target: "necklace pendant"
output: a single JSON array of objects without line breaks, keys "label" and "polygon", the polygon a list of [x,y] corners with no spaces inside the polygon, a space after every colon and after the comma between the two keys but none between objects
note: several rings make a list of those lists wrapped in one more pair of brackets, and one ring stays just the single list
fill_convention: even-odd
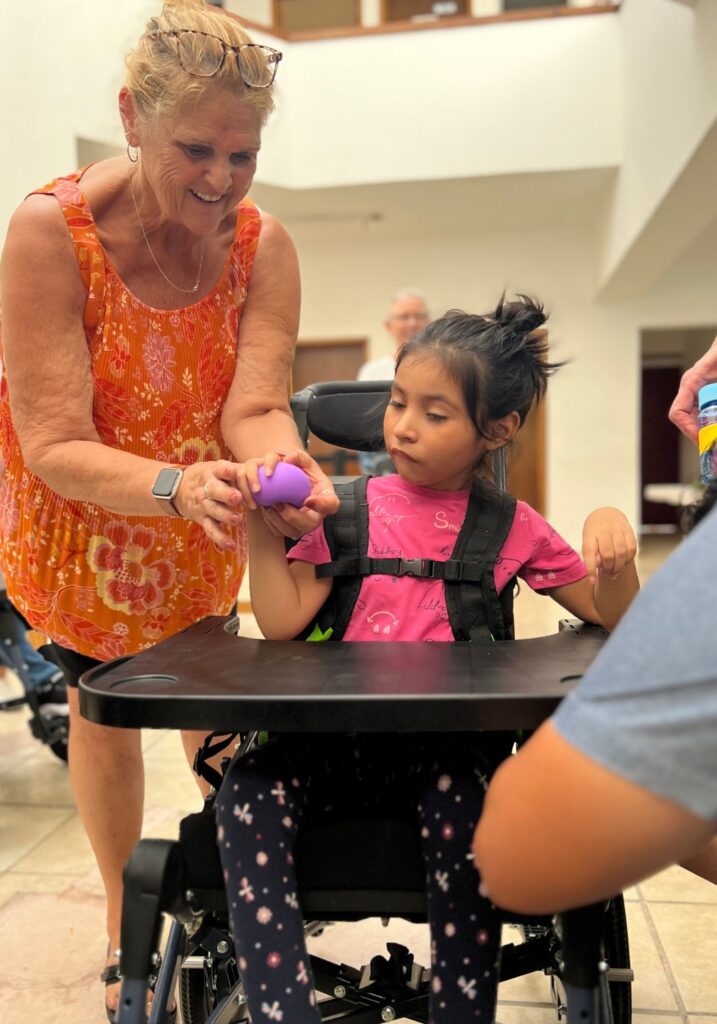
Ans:
[{"label": "necklace pendant", "polygon": [[193,288],[192,287],[192,292],[195,293],[198,291],[198,284],[199,283],[195,284]]}]

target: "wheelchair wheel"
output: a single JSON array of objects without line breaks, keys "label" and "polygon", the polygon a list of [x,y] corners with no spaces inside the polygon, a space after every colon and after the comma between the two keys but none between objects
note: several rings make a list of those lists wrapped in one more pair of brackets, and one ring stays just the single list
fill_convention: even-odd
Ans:
[{"label": "wheelchair wheel", "polygon": [[[604,956],[610,971],[630,969],[629,945],[624,900],[620,894],[611,900],[605,911]],[[628,981],[606,980],[602,979],[601,983],[600,996],[600,1024],[630,1024],[632,1015],[631,985]],[[551,989],[560,1021],[564,1020],[566,999],[565,992],[558,976],[554,974],[551,980]]]},{"label": "wheelchair wheel", "polygon": [[[194,967],[182,966],[179,975],[179,1000],[182,1024],[204,1024],[219,1004],[239,983],[239,977],[235,967],[228,969],[226,962],[218,972],[212,958],[205,956],[203,967]],[[227,1008],[226,1014],[221,1017],[222,1024],[246,1024],[249,1015],[245,1004],[235,1006],[233,1012]]]},{"label": "wheelchair wheel", "polygon": [[181,1009],[181,1017],[183,1024],[204,1024],[212,1011],[212,1001],[205,985],[205,974],[204,970],[185,968],[180,969],[179,984],[179,998]]},{"label": "wheelchair wheel", "polygon": [[[629,969],[630,963],[629,944],[624,899],[621,895],[612,899],[606,912],[605,933],[605,956],[610,969]],[[609,986],[614,1024],[629,1024],[631,1019],[632,1003],[631,997],[632,993],[631,984],[627,982],[611,981]]]}]

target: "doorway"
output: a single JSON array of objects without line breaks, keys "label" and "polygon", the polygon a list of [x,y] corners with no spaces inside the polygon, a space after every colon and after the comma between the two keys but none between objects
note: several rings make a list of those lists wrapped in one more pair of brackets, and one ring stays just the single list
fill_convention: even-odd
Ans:
[{"label": "doorway", "polygon": [[[681,375],[699,359],[710,346],[717,332],[717,325],[705,327],[646,329],[641,332],[641,424],[640,457],[641,470],[640,487],[642,532],[663,533],[678,531],[681,506],[680,486],[696,484],[699,477],[698,455],[695,446],[668,421],[668,411],[678,389]],[[674,485],[664,488],[665,500],[659,502],[644,500],[645,487],[651,484]]]}]

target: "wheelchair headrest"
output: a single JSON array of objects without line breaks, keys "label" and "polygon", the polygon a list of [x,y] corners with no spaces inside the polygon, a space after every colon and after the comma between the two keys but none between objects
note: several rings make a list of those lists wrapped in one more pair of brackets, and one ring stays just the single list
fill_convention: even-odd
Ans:
[{"label": "wheelchair headrest", "polygon": [[307,444],[309,429],[321,439],[340,448],[364,451],[377,451],[383,449],[383,419],[391,387],[391,381],[339,381],[312,384],[291,397],[291,406],[303,444]]}]

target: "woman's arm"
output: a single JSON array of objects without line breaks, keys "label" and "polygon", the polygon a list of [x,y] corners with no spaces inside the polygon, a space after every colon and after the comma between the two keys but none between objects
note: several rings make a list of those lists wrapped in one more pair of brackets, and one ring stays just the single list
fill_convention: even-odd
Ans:
[{"label": "woman's arm", "polygon": [[606,769],[564,740],[550,722],[544,724],[517,754],[500,767],[490,785],[474,842],[475,856],[487,895],[501,907],[524,913],[550,913],[604,899],[647,876],[702,849],[716,829],[714,824]]},{"label": "woman's arm", "polygon": [[[37,195],[29,197],[12,216],[2,259],[3,354],[9,389],[13,421],[27,467],[53,490],[66,498],[91,502],[121,514],[150,516],[167,514],[151,493],[159,471],[170,464],[137,456],[103,444],[93,422],[94,393],[90,359],[83,323],[86,292],[60,207],[54,197]],[[232,464],[224,460],[187,466],[176,501],[184,516],[211,527],[210,537],[222,546],[234,546],[219,524],[208,519],[204,499],[204,484],[233,478]],[[224,507],[217,518],[226,523],[231,522],[236,511]]]},{"label": "woman's arm", "polygon": [[289,405],[290,377],[298,331],[300,303],[300,285],[298,263],[293,243],[282,225],[271,216],[264,214],[248,292],[239,327],[237,363],[233,382],[222,413],[221,428],[226,442],[239,462],[257,457],[272,449],[285,452],[302,447]]},{"label": "woman's arm", "polygon": [[616,508],[600,508],[587,517],[583,532],[583,557],[588,575],[580,581],[546,591],[561,606],[583,620],[604,626],[608,630],[614,629],[638,591],[639,585],[635,564],[637,546],[635,536],[624,515]]},{"label": "woman's arm", "polygon": [[317,579],[314,565],[299,561],[287,562],[283,537],[278,536],[268,525],[261,509],[247,512],[249,539],[249,566],[252,609],[260,629],[268,640],[291,640],[311,621],[330,594],[332,583],[331,579]]},{"label": "woman's arm", "polygon": [[[300,299],[300,285],[298,263],[293,243],[283,226],[271,216],[265,214],[239,331],[237,364],[233,382],[222,414],[221,427],[225,440],[238,462],[246,463],[271,450],[284,455],[301,450],[301,443],[289,406],[290,376],[298,330]],[[315,528],[326,514],[336,511],[338,503],[329,479],[319,470],[321,479],[313,488],[311,509],[297,510],[286,506],[273,518],[276,525],[285,523],[285,531],[294,535]],[[249,508],[256,507],[250,492],[256,484],[256,465],[252,460],[247,467],[247,479],[240,478],[236,481]],[[267,459],[266,466],[270,471],[280,455]]]}]

